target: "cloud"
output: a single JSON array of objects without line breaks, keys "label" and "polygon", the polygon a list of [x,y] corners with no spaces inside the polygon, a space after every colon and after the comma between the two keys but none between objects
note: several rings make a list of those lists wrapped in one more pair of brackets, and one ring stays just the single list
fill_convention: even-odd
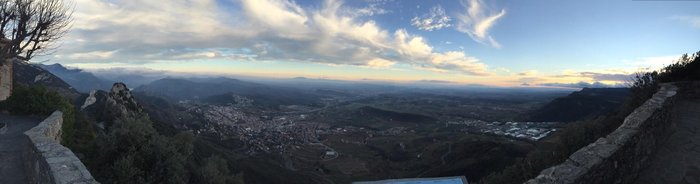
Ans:
[{"label": "cloud", "polygon": [[450,17],[446,15],[445,11],[439,4],[430,9],[430,12],[419,17],[415,17],[411,19],[411,24],[421,30],[429,31],[438,30],[452,26],[449,22],[452,21]]},{"label": "cloud", "polygon": [[634,74],[633,73],[621,72],[604,73],[600,72],[578,72],[568,71],[563,74],[550,76],[556,78],[578,78],[587,79],[593,81],[604,81],[618,83],[625,83],[630,81]]},{"label": "cloud", "polygon": [[625,82],[630,81],[631,77],[632,79],[633,74],[629,74],[611,73],[607,73],[587,72],[581,72],[580,75],[584,77],[588,77],[594,80],[595,81],[608,81]]},{"label": "cloud", "polygon": [[488,44],[494,47],[499,48],[502,46],[489,34],[489,30],[495,25],[497,21],[503,17],[506,13],[505,9],[500,9],[502,10],[496,12],[485,6],[481,0],[468,0],[468,3],[463,3],[464,7],[465,5],[466,12],[458,15],[457,18],[458,23],[457,26],[457,30],[464,33],[468,34],[472,39],[480,43],[484,44]]},{"label": "cloud", "polygon": [[382,5],[386,3],[387,2],[374,2],[376,3],[372,3],[365,7],[350,11],[353,12],[357,15],[355,16],[368,16],[381,15],[386,14],[392,12],[390,11],[380,7]]},{"label": "cloud", "polygon": [[673,17],[669,17],[673,20],[679,21],[687,24],[695,28],[700,28],[700,16],[671,16]]},{"label": "cloud", "polygon": [[590,83],[581,81],[582,82],[572,83],[546,83],[540,84],[538,85],[544,86],[557,87],[578,88],[616,88],[627,87],[623,84],[605,84],[601,82],[598,81]]},{"label": "cloud", "polygon": [[[342,1],[328,0],[319,7],[313,6],[303,7],[293,1],[287,0],[242,0],[232,1],[202,0],[196,1],[186,0],[150,1],[128,0],[115,1],[109,0],[76,0],[75,23],[61,49],[53,59],[64,63],[95,62],[144,63],[151,62],[165,62],[175,60],[206,60],[213,59],[239,61],[243,60],[270,61],[309,62],[336,65],[348,65],[384,68],[400,64],[433,71],[461,73],[467,75],[489,75],[486,65],[475,58],[460,51],[450,51],[438,52],[421,36],[410,34],[404,29],[392,31],[380,27],[376,21],[363,17],[369,13],[355,13],[357,8],[343,6]],[[378,14],[382,12],[376,6],[371,14]]]},{"label": "cloud", "polygon": [[517,75],[522,76],[536,76],[539,72],[536,70],[529,70],[522,72],[517,74]]},{"label": "cloud", "polygon": [[377,58],[377,59],[370,60],[367,65],[370,67],[377,68],[384,68],[389,67],[397,63],[392,61]]},{"label": "cloud", "polygon": [[427,79],[423,80],[418,80],[414,82],[420,83],[424,83],[439,84],[453,84],[456,82],[444,80],[432,80]]},{"label": "cloud", "polygon": [[633,68],[633,70],[657,70],[675,62],[682,55],[679,54],[675,55],[660,56],[648,57],[642,57],[630,60],[623,60],[623,63]]},{"label": "cloud", "polygon": [[73,59],[78,59],[95,58],[104,59],[112,57],[118,50],[113,50],[115,51],[95,51],[79,53],[74,53],[67,56],[68,58]]}]

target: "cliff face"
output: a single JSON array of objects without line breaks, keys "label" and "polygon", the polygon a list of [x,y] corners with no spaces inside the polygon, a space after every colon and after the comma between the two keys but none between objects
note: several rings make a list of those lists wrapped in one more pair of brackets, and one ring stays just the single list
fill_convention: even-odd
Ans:
[{"label": "cliff face", "polygon": [[127,86],[123,83],[115,83],[110,91],[108,92],[100,90],[92,91],[81,107],[81,111],[84,111],[90,118],[103,125],[110,126],[116,119],[125,118],[136,118],[145,115],[143,109],[136,101]]}]

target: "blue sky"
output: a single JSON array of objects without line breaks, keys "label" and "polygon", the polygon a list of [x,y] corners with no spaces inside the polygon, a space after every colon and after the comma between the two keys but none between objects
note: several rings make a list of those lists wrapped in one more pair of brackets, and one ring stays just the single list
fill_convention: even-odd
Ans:
[{"label": "blue sky", "polygon": [[700,45],[700,1],[639,1],[623,0],[559,1],[552,0],[526,1],[445,0],[432,1],[410,0],[328,0],[324,1],[300,0],[177,0],[161,1],[111,0],[75,0],[76,9],[74,26],[55,55],[42,59],[82,68],[135,68],[176,72],[230,75],[250,75],[272,77],[303,77],[355,80],[365,79],[399,81],[429,80],[505,86],[566,84],[583,82],[589,83],[622,84],[632,73],[645,68],[656,69],[671,62],[681,54],[699,51]]}]

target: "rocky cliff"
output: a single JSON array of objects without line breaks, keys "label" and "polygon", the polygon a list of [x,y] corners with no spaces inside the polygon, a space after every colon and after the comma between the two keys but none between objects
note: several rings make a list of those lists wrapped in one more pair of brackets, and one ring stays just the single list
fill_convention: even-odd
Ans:
[{"label": "rocky cliff", "polygon": [[86,112],[85,114],[91,119],[98,123],[103,128],[109,126],[116,120],[122,118],[136,118],[145,115],[143,108],[137,103],[128,87],[123,83],[115,83],[110,91],[95,90],[90,93],[81,107],[81,111]]}]

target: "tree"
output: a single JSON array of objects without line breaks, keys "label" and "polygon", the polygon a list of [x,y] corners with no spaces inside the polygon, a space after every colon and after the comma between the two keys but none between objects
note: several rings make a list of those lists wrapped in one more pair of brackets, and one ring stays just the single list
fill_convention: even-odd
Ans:
[{"label": "tree", "polygon": [[61,0],[0,0],[0,61],[4,61],[8,59],[15,58],[27,61],[38,54],[53,49],[51,44],[56,40],[64,36],[70,26],[72,13],[72,9]]}]

